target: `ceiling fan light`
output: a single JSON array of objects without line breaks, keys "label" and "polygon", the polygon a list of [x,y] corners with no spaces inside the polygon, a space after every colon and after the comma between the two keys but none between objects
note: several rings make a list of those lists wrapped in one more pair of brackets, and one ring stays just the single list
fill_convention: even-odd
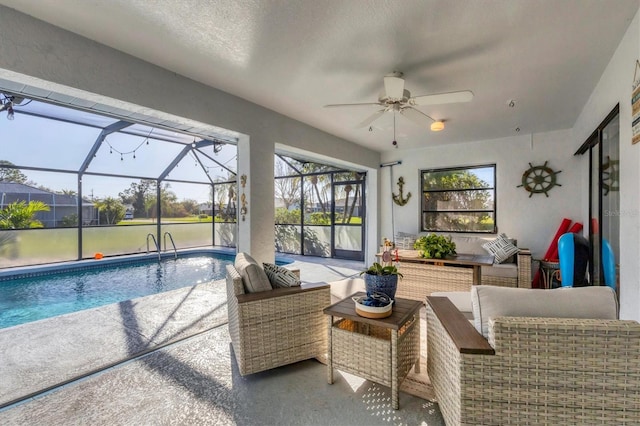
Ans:
[{"label": "ceiling fan light", "polygon": [[442,121],[436,121],[432,123],[430,127],[431,131],[435,132],[442,131],[444,128],[444,122]]}]

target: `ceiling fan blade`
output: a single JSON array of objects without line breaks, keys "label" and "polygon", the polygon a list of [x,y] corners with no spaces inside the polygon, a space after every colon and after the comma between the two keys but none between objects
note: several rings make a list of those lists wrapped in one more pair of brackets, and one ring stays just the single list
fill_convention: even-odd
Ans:
[{"label": "ceiling fan blade", "polygon": [[410,120],[421,127],[425,127],[428,128],[431,124],[431,123],[435,121],[434,119],[418,110],[411,107],[405,107],[400,110],[400,113]]},{"label": "ceiling fan blade", "polygon": [[418,96],[411,98],[409,101],[410,104],[423,106],[428,105],[435,105],[440,104],[455,103],[468,102],[472,100],[474,95],[471,91],[466,90],[462,91],[443,93],[430,95]]},{"label": "ceiling fan blade", "polygon": [[378,103],[354,103],[352,104],[332,104],[324,105],[325,108],[346,107],[370,106],[384,106],[384,104]]},{"label": "ceiling fan blade", "polygon": [[384,81],[385,91],[387,98],[395,100],[399,100],[403,98],[404,92],[404,86],[405,82],[403,78],[398,77],[394,76],[385,76]]},{"label": "ceiling fan blade", "polygon": [[387,111],[387,109],[386,108],[376,112],[357,125],[356,128],[360,128],[368,126],[374,121]]}]

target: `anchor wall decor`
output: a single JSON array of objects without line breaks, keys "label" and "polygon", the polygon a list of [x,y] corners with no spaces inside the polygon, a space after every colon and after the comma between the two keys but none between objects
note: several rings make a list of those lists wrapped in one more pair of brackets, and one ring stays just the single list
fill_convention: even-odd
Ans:
[{"label": "anchor wall decor", "polygon": [[411,192],[408,192],[406,198],[404,198],[403,193],[404,180],[403,177],[399,177],[397,184],[399,188],[399,196],[394,193],[392,194],[393,200],[397,205],[402,206],[406,205],[411,196]]}]

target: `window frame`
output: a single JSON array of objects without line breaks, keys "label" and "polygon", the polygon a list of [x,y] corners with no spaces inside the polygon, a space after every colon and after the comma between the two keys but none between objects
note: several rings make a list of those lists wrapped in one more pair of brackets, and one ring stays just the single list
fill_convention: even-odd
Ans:
[{"label": "window frame", "polygon": [[[421,199],[419,206],[419,226],[420,232],[468,233],[471,234],[496,234],[498,229],[497,222],[497,167],[495,163],[477,165],[422,169],[419,170],[419,180]],[[485,188],[447,189],[424,190],[424,177],[425,173],[443,172],[452,171],[470,171],[485,168],[493,168],[493,186]],[[492,209],[428,209],[426,205],[426,199],[425,194],[431,193],[452,192],[487,191],[493,192],[493,201]],[[461,213],[459,212],[474,213],[481,213],[485,212],[493,214],[493,228],[486,230],[464,230],[436,229],[429,229],[425,226],[424,217],[424,213]]]}]

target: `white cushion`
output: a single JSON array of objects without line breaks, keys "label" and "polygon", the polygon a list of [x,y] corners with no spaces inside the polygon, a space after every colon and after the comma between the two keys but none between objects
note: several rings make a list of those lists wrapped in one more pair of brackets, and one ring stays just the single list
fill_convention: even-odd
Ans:
[{"label": "white cushion", "polygon": [[501,264],[494,264],[490,266],[481,266],[481,276],[483,277],[488,276],[506,278],[518,278],[518,271],[516,263],[503,263]]},{"label": "white cushion", "polygon": [[486,251],[483,247],[483,243],[484,244],[493,240],[493,239],[475,236],[467,236],[451,234],[452,241],[456,244],[456,253],[469,254],[486,255]]},{"label": "white cushion", "polygon": [[471,287],[471,299],[475,328],[488,339],[488,327],[489,319],[500,316],[521,317],[578,318],[593,319],[617,319],[618,309],[615,291],[608,287],[593,286],[589,287],[563,288],[550,290],[514,288],[481,285]]},{"label": "white cushion", "polygon": [[243,280],[244,286],[247,293],[252,293],[269,290],[273,289],[266,274],[260,266],[250,255],[241,252],[236,255],[234,265]]},{"label": "white cushion", "polygon": [[497,238],[490,242],[483,244],[482,247],[488,252],[494,256],[494,263],[498,264],[503,262],[520,251],[507,237],[504,233],[498,236]]}]

